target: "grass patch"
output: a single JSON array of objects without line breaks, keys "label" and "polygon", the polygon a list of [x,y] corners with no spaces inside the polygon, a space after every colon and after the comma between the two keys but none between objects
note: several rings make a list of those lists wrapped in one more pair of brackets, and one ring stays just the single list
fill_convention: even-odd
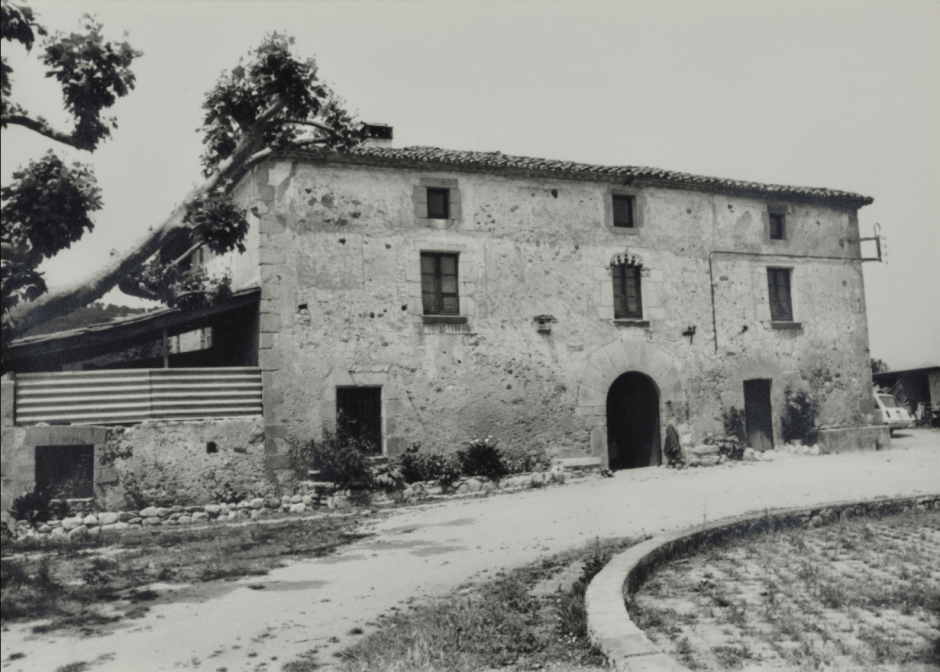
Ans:
[{"label": "grass patch", "polygon": [[[714,546],[680,562],[666,563],[626,604],[632,619],[655,643],[688,667],[713,670],[742,668],[752,657],[771,667],[866,669],[873,665],[917,669],[940,663],[940,569],[935,558],[940,557],[940,511],[905,513],[877,519],[855,519],[809,530],[783,530]],[[676,610],[697,615],[694,629],[684,628]]]},{"label": "grass patch", "polygon": [[158,582],[195,583],[262,575],[292,559],[323,556],[363,535],[355,535],[356,521],[350,518],[325,518],[310,520],[290,520],[266,525],[216,526],[198,530],[148,530],[85,544],[53,543],[46,546],[43,554],[16,555],[32,549],[30,543],[5,542],[0,560],[0,622],[5,624],[43,619],[33,630],[42,632],[63,628],[94,628],[126,617],[139,618],[145,614],[147,607],[140,604],[159,598],[150,585]]},{"label": "grass patch", "polygon": [[[500,574],[491,580],[465,587],[446,597],[379,619],[378,629],[339,654],[340,668],[348,672],[369,671],[466,672],[511,666],[515,669],[538,669],[560,664],[581,666],[585,669],[606,669],[606,661],[602,653],[588,641],[584,596],[588,583],[615,553],[635,544],[638,540],[597,540],[583,548],[555,555]],[[575,563],[584,566],[574,579],[553,591],[543,586]],[[308,652],[304,658],[287,664],[283,670],[301,672],[317,669],[314,652]]]}]

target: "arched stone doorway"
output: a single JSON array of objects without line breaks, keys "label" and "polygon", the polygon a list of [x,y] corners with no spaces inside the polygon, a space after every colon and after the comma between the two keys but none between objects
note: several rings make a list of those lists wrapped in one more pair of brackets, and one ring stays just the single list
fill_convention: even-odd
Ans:
[{"label": "arched stone doorway", "polygon": [[661,441],[671,423],[680,434],[688,431],[689,412],[681,378],[671,354],[663,348],[650,342],[619,338],[591,352],[582,373],[578,391],[576,414],[584,418],[585,425],[590,428],[590,444],[591,454],[599,458],[603,467],[608,467],[610,456],[608,449],[608,418],[607,403],[609,390],[623,374],[634,373],[644,376],[652,384],[656,394],[657,411],[653,415],[657,427],[653,447],[650,451],[650,457],[661,461]]},{"label": "arched stone doorway", "polygon": [[632,371],[620,375],[608,389],[606,409],[607,427],[607,445],[609,466],[611,470],[658,466],[662,461],[659,410],[659,392],[653,380],[643,373]]}]

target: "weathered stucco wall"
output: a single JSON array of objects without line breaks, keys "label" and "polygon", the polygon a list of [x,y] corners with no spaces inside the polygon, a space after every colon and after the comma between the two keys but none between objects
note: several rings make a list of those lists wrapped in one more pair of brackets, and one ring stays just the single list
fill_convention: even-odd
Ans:
[{"label": "weathered stucco wall", "polygon": [[14,498],[35,486],[35,446],[93,445],[95,458],[93,482],[97,507],[108,510],[137,509],[150,505],[214,503],[217,495],[228,493],[262,493],[270,489],[270,481],[264,467],[264,439],[262,418],[251,418],[190,421],[155,421],[127,427],[71,426],[48,426],[18,427],[8,432],[4,427],[3,448],[3,506],[4,517]]},{"label": "weathered stucco wall", "polygon": [[[834,425],[859,425],[870,410],[870,377],[864,291],[859,256],[858,226],[855,211],[798,203],[787,204],[787,240],[769,240],[768,203],[764,200],[635,185],[626,191],[636,196],[638,228],[627,230],[610,227],[610,183],[321,164],[278,162],[256,169],[241,199],[257,216],[262,284],[260,365],[265,372],[265,420],[269,469],[286,469],[286,436],[312,437],[335,422],[335,386],[379,384],[382,388],[385,452],[395,455],[416,441],[428,448],[454,449],[474,435],[493,434],[514,448],[544,447],[557,456],[576,456],[606,449],[604,400],[611,380],[630,369],[646,372],[659,387],[662,425],[675,424],[686,438],[721,429],[721,410],[743,405],[743,380],[771,378],[775,437],[779,443],[784,387],[812,387],[824,396],[821,422]],[[460,308],[465,324],[439,323],[422,317],[419,257],[422,251],[458,252]],[[609,266],[614,256],[628,254],[642,261],[643,324],[615,324]],[[794,316],[801,329],[774,329],[770,321],[766,267],[792,267]],[[452,220],[437,220],[421,217],[423,187],[437,181],[459,192]],[[539,332],[535,316],[552,315],[551,333]],[[811,260],[794,257],[807,255],[836,257]],[[695,337],[682,336],[692,326]]]}]

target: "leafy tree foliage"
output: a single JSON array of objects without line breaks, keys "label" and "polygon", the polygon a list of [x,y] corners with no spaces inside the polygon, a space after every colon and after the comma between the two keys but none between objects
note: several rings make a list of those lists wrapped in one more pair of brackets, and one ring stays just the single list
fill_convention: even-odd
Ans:
[{"label": "leafy tree foliage", "polygon": [[[248,170],[276,152],[295,147],[321,146],[336,150],[350,149],[362,140],[362,127],[346,112],[343,101],[318,79],[315,60],[298,58],[293,52],[293,38],[271,33],[217,83],[205,98],[203,126],[205,151],[202,158],[203,183],[182,198],[178,206],[127,251],[114,255],[108,265],[60,290],[49,293],[37,266],[94,229],[91,214],[103,206],[92,168],[81,164],[66,165],[51,152],[15,172],[12,184],[2,187],[2,284],[4,344],[40,324],[95,301],[116,285],[129,294],[162,301],[168,305],[190,308],[225,297],[230,291],[228,278],[210,279],[191,258],[202,247],[218,254],[243,250],[248,224],[245,214],[231,199],[231,191]],[[38,35],[42,40],[40,59],[47,69],[46,76],[61,86],[64,108],[75,122],[70,130],[57,129],[13,100],[13,70],[3,58],[1,128],[22,127],[73,148],[91,152],[111,136],[117,122],[103,113],[134,88],[133,61],[143,55],[128,44],[104,41],[101,25],[86,15],[79,32],[49,34],[30,7],[1,0],[0,38],[32,51]]]}]

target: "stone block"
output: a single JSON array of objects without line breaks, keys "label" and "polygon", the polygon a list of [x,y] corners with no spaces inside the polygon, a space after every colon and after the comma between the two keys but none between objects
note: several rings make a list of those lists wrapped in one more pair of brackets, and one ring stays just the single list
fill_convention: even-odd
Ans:
[{"label": "stone block", "polygon": [[283,327],[283,321],[280,315],[276,313],[266,313],[260,315],[259,322],[259,328],[261,333],[276,333],[281,331]]},{"label": "stone block", "polygon": [[833,454],[837,453],[871,451],[888,449],[892,448],[890,432],[888,426],[868,426],[866,427],[857,427],[821,430],[820,433],[818,446],[820,454]]},{"label": "stone block", "polygon": [[265,468],[271,470],[287,470],[291,467],[289,454],[267,454],[265,457]]},{"label": "stone block", "polygon": [[285,263],[286,257],[284,251],[267,247],[261,247],[259,259],[261,265],[280,265]]},{"label": "stone block", "polygon": [[45,426],[43,427],[29,427],[26,431],[25,444],[31,446],[87,445],[104,444],[107,439],[107,431],[106,427],[90,426]]},{"label": "stone block", "polygon": [[276,349],[264,349],[259,351],[259,366],[264,370],[279,370],[283,368],[283,356],[280,350]]}]

